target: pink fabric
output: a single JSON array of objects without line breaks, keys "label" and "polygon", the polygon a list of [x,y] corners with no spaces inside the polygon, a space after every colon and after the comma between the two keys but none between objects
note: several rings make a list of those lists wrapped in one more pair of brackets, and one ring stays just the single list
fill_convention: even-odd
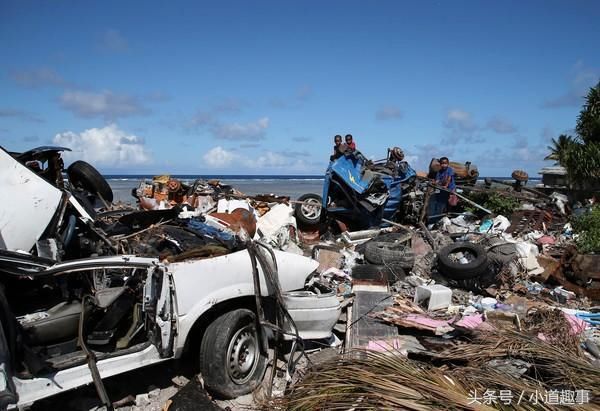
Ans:
[{"label": "pink fabric", "polygon": [[[581,319],[573,315],[568,314],[563,312],[563,314],[569,322],[571,334],[575,335],[579,335],[584,332],[587,326],[587,323]],[[547,336],[540,332],[537,336],[540,340],[545,341],[551,341]]]},{"label": "pink fabric", "polygon": [[402,346],[401,342],[397,339],[392,339],[394,340],[388,341],[383,340],[369,341],[366,349],[378,352],[385,352],[393,350],[399,350]]},{"label": "pink fabric", "polygon": [[455,325],[459,327],[470,329],[475,329],[479,327],[484,322],[483,315],[481,314],[473,314],[475,315],[466,316],[454,324]]},{"label": "pink fabric", "polygon": [[563,313],[563,314],[567,319],[571,327],[571,334],[576,335],[578,335],[585,331],[587,324],[585,321],[575,316],[569,314]]},{"label": "pink fabric", "polygon": [[541,236],[537,241],[537,242],[539,245],[543,245],[547,244],[552,245],[556,243],[556,239],[554,237],[548,236]]},{"label": "pink fabric", "polygon": [[447,321],[436,320],[422,315],[414,314],[409,314],[403,319],[406,321],[425,326],[433,328],[443,327],[447,327],[449,325]]}]

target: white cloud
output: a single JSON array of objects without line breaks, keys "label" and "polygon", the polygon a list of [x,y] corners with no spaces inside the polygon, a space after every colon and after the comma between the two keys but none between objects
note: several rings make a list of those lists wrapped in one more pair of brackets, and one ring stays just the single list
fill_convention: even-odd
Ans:
[{"label": "white cloud", "polygon": [[218,138],[228,140],[259,140],[265,138],[266,131],[269,126],[269,117],[263,117],[254,122],[242,124],[237,123],[225,124],[215,124],[212,130],[213,134]]},{"label": "white cloud", "polygon": [[102,36],[101,41],[101,47],[108,51],[117,52],[123,52],[128,50],[128,43],[119,30],[113,29],[107,29]]},{"label": "white cloud", "polygon": [[144,114],[149,111],[139,101],[136,97],[123,94],[117,94],[107,90],[100,92],[89,92],[77,90],[71,90],[64,93],[60,98],[60,103],[62,107],[81,117],[103,117],[107,119],[115,119],[121,117]]},{"label": "white cloud", "polygon": [[267,168],[280,167],[284,166],[289,165],[293,162],[292,159],[281,154],[269,151],[266,151],[255,159],[246,159],[245,162],[246,165],[251,168]]},{"label": "white cloud", "polygon": [[401,119],[403,116],[403,114],[399,107],[389,105],[380,108],[376,113],[376,120],[386,120]]},{"label": "white cloud", "polygon": [[509,134],[517,132],[517,127],[508,120],[500,117],[495,117],[490,119],[487,124],[487,128],[497,133],[502,134]]},{"label": "white cloud", "polygon": [[219,102],[214,105],[212,110],[217,113],[240,113],[244,107],[248,104],[239,99],[235,98],[227,98]]},{"label": "white cloud", "polygon": [[296,109],[302,107],[305,102],[311,98],[313,94],[313,88],[309,85],[303,85],[296,91],[294,95],[283,97],[275,97],[270,100],[270,105],[275,108],[282,109]]},{"label": "white cloud", "polygon": [[25,121],[33,123],[43,123],[46,121],[35,113],[29,112],[24,110],[11,108],[0,108],[0,117],[11,117],[18,118]]},{"label": "white cloud", "polygon": [[542,107],[549,108],[556,108],[582,105],[584,101],[583,98],[587,93],[590,87],[594,86],[598,82],[600,75],[600,69],[587,66],[579,59],[571,69],[569,76],[568,90],[563,94],[557,97],[546,100],[542,105]]},{"label": "white cloud", "polygon": [[215,118],[213,114],[209,112],[199,110],[192,116],[187,125],[188,128],[193,128],[215,124]]},{"label": "white cloud", "polygon": [[306,171],[311,165],[305,161],[287,153],[280,153],[267,150],[255,156],[242,154],[245,152],[238,152],[226,149],[220,146],[216,146],[207,151],[202,157],[203,161],[209,166],[215,168],[224,168],[235,165],[236,169],[244,168],[256,170],[274,169],[288,172],[291,171]]},{"label": "white cloud", "polygon": [[231,151],[226,150],[220,146],[216,146],[204,154],[202,158],[206,164],[212,167],[218,168],[230,166],[238,156]]},{"label": "white cloud", "polygon": [[467,132],[471,132],[477,130],[478,128],[473,119],[472,114],[466,111],[459,109],[452,109],[447,112],[445,124],[446,127],[452,129],[459,131]]},{"label": "white cloud", "polygon": [[129,134],[122,130],[115,124],[112,124],[102,128],[94,128],[86,130],[80,133],[69,131],[57,134],[53,140],[54,144],[70,148],[74,151],[64,153],[64,157],[68,160],[83,160],[95,165],[119,167],[149,163],[151,157],[145,146],[142,138]]},{"label": "white cloud", "polygon": [[66,81],[57,73],[53,69],[46,67],[39,67],[39,68],[28,70],[16,70],[11,72],[10,77],[20,86],[31,88],[40,88],[46,86],[57,86],[66,85]]}]

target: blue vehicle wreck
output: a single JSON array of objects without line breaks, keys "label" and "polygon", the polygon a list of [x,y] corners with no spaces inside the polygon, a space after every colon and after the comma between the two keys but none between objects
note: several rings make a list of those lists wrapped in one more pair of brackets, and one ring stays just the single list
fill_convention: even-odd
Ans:
[{"label": "blue vehicle wreck", "polygon": [[325,176],[322,196],[315,194],[306,194],[300,197],[296,206],[296,219],[303,225],[329,225],[336,220],[353,229],[362,229],[386,225],[385,220],[394,221],[417,222],[423,206],[423,192],[417,189],[416,173],[404,159],[404,153],[398,148],[388,149],[388,154],[385,159],[377,161],[368,160],[360,152],[347,150],[333,157],[327,169]]}]

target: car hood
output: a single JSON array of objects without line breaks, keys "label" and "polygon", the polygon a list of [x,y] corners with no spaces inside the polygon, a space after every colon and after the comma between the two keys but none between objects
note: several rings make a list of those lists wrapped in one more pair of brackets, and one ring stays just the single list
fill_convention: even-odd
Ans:
[{"label": "car hood", "polygon": [[0,149],[0,196],[3,200],[3,204],[0,210],[0,249],[15,251],[24,251],[29,252],[44,232],[54,216],[61,203],[62,191],[50,184],[41,177],[20,163],[3,149]]}]

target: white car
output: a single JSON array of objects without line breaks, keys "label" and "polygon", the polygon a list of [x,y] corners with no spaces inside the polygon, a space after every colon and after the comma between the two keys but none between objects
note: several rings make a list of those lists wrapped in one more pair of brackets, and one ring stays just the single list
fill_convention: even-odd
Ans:
[{"label": "white car", "polygon": [[[284,332],[288,339],[314,339],[330,337],[340,311],[336,294],[317,284],[308,289],[306,285],[318,264],[314,260],[294,254],[272,250],[254,242],[223,255],[206,258],[190,257],[174,259],[100,252],[115,244],[101,224],[96,224],[89,207],[83,204],[67,189],[58,187],[5,151],[0,149],[0,197],[12,199],[0,205],[0,405],[0,409],[26,406],[40,399],[93,382],[103,402],[108,403],[102,382],[103,378],[182,356],[185,350],[195,355],[207,388],[223,398],[233,398],[253,391],[262,381],[267,365],[267,340]],[[93,254],[83,258],[63,258],[73,255],[80,256],[88,242],[105,244],[91,247]]]}]

